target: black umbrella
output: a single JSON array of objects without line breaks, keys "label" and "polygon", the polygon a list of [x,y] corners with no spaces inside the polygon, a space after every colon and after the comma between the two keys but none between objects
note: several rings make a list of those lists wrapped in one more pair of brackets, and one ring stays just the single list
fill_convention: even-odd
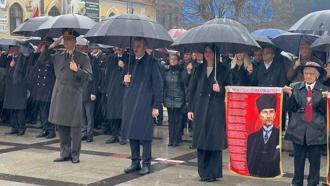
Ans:
[{"label": "black umbrella", "polygon": [[14,34],[28,36],[36,36],[36,32],[35,32],[39,27],[42,24],[52,18],[53,17],[47,16],[43,16],[41,17],[37,17],[31,18],[26,21],[18,26],[13,32]]},{"label": "black umbrella", "polygon": [[117,16],[113,16],[104,21],[97,24],[91,29],[88,32],[85,36],[85,38],[94,43],[98,43],[108,45],[120,47],[130,47],[132,37],[140,37],[145,38],[148,48],[165,48],[171,45],[173,41],[166,29],[165,29],[159,24],[144,16],[140,16],[131,14],[125,14]]},{"label": "black umbrella", "polygon": [[58,37],[62,35],[63,28],[64,29],[72,29],[79,33],[81,35],[83,35],[96,24],[96,22],[88,17],[86,16],[75,14],[67,14],[58,16],[52,18],[40,25],[36,32],[36,35],[42,37],[46,36],[51,37]]},{"label": "black umbrella", "polygon": [[265,37],[253,35],[252,37],[253,37],[262,48],[270,48],[268,47],[273,48],[277,48],[277,46],[269,39]]},{"label": "black umbrella", "polygon": [[318,37],[319,36],[308,34],[296,33],[292,33],[289,32],[282,34],[272,39],[272,42],[277,46],[284,51],[289,52],[296,55],[299,55],[299,48],[300,44],[304,42],[313,43]]},{"label": "black umbrella", "polygon": [[241,29],[248,31],[246,27],[242,24],[237,21],[233,20],[234,19],[224,18],[215,18],[213,19],[208,21],[203,24],[223,24],[239,27]]},{"label": "black umbrella", "polygon": [[323,36],[315,40],[311,46],[312,50],[324,52],[329,52],[330,50],[330,36]]},{"label": "black umbrella", "polygon": [[323,11],[319,11],[313,12],[303,17],[294,24],[289,30],[289,31],[293,32],[297,32],[314,34],[321,35],[325,32],[329,32],[330,30],[330,10],[321,10]]},{"label": "black umbrella", "polygon": [[0,41],[0,46],[4,47],[15,46],[19,46],[20,44],[20,42],[18,40],[14,39],[9,39],[1,38]]},{"label": "black umbrella", "polygon": [[203,51],[206,46],[210,44],[214,44],[217,48],[221,54],[237,53],[242,52],[248,52],[259,49],[260,47],[247,30],[235,26],[223,24],[205,24],[191,29],[175,40],[173,44],[172,43],[172,48],[179,51]]}]

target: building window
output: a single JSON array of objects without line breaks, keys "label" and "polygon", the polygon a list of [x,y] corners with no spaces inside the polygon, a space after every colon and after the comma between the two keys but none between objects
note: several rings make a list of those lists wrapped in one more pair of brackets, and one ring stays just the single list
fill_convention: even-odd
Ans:
[{"label": "building window", "polygon": [[55,6],[53,6],[48,13],[49,16],[56,16],[60,15],[59,11],[58,10]]},{"label": "building window", "polygon": [[22,23],[23,19],[23,12],[21,6],[17,3],[16,3],[12,5],[9,10],[10,18],[10,32],[12,32],[16,27]]}]

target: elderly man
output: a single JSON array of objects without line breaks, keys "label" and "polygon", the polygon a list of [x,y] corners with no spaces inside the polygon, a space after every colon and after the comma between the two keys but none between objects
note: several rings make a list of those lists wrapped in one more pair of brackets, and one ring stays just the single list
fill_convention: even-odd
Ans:
[{"label": "elderly man", "polygon": [[[133,60],[127,65],[125,65],[125,69],[124,84],[126,85],[123,99],[122,122],[122,137],[128,139],[130,143],[132,164],[124,171],[127,173],[138,171],[140,175],[144,175],[150,173],[151,158],[151,150],[153,133],[154,121],[158,116],[163,97],[162,94],[162,83],[161,76],[158,64],[153,57],[146,53],[146,41],[142,38],[134,38],[133,48],[135,56],[132,57]],[[140,146],[143,145],[142,166],[141,170],[141,164]]]},{"label": "elderly man", "polygon": [[292,181],[292,185],[299,186],[303,186],[304,175],[305,159],[308,158],[310,164],[308,180],[308,186],[314,186],[319,184],[320,174],[320,169],[322,148],[327,144],[326,121],[327,105],[325,97],[327,96],[328,92],[326,87],[317,80],[320,79],[326,74],[324,69],[316,62],[306,62],[305,65],[299,68],[303,75],[304,81],[298,82],[290,85],[290,87],[284,87],[284,92],[288,94],[289,98],[289,108],[292,112],[285,138],[292,141],[294,145],[294,176]]},{"label": "elderly man", "polygon": [[91,79],[92,69],[88,55],[80,52],[76,48],[76,37],[80,35],[76,31],[65,29],[63,32],[63,37],[65,50],[63,52],[59,52],[54,55],[52,60],[53,62],[55,72],[56,80],[53,90],[50,108],[49,121],[58,126],[58,130],[60,139],[60,157],[54,160],[54,162],[72,161],[72,163],[80,163],[79,159],[81,143],[81,120],[83,113],[83,84]]},{"label": "elderly man", "polygon": [[263,125],[261,129],[253,133],[248,136],[247,149],[247,160],[249,172],[251,176],[262,177],[274,177],[280,175],[280,160],[279,137],[279,129],[276,128],[274,123],[276,116],[276,97],[273,95],[266,94],[261,96],[257,99],[256,104],[258,108],[259,114],[259,118]]}]

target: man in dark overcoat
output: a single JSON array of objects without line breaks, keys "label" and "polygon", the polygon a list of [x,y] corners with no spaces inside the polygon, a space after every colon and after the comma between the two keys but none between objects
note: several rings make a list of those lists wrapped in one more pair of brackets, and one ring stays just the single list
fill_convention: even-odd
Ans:
[{"label": "man in dark overcoat", "polygon": [[[150,173],[152,139],[153,135],[154,121],[158,116],[162,101],[162,83],[161,76],[158,64],[153,57],[146,53],[146,41],[142,38],[135,38],[133,43],[134,55],[131,62],[125,66],[126,74],[124,77],[124,82],[126,85],[123,101],[122,122],[121,136],[130,140],[131,156],[132,162],[131,166],[125,169],[125,173],[129,173],[139,171],[139,174],[144,175]],[[141,164],[140,146],[143,145],[142,168],[140,162]]]},{"label": "man in dark overcoat", "polygon": [[12,46],[9,51],[8,58],[6,77],[5,94],[3,106],[4,109],[10,109],[10,122],[12,127],[10,132],[5,134],[11,135],[16,134],[20,136],[24,135],[26,129],[25,114],[27,104],[28,94],[27,85],[25,79],[26,72],[27,66],[27,61],[28,57],[24,56],[20,51],[20,48],[17,46]]},{"label": "man in dark overcoat", "polygon": [[[110,57],[107,68],[106,78],[108,83],[107,90],[107,118],[111,127],[112,136],[105,142],[109,144],[119,142],[119,137],[121,128],[122,118],[122,110],[123,98],[125,87],[122,80],[124,71],[125,64],[127,64],[129,57],[124,48],[117,48],[115,54]],[[123,145],[126,144],[126,139],[121,138],[119,143]]]}]

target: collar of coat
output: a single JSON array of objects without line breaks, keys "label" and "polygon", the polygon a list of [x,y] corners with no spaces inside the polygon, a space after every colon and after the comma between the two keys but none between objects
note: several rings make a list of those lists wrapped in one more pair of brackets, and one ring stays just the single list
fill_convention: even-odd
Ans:
[{"label": "collar of coat", "polygon": [[[316,81],[316,83],[313,89],[313,90],[317,90],[322,92],[323,90],[324,92],[322,84],[318,81]],[[299,86],[298,87],[299,91],[300,90],[308,88],[306,87],[306,83],[305,82],[301,82]]]}]

